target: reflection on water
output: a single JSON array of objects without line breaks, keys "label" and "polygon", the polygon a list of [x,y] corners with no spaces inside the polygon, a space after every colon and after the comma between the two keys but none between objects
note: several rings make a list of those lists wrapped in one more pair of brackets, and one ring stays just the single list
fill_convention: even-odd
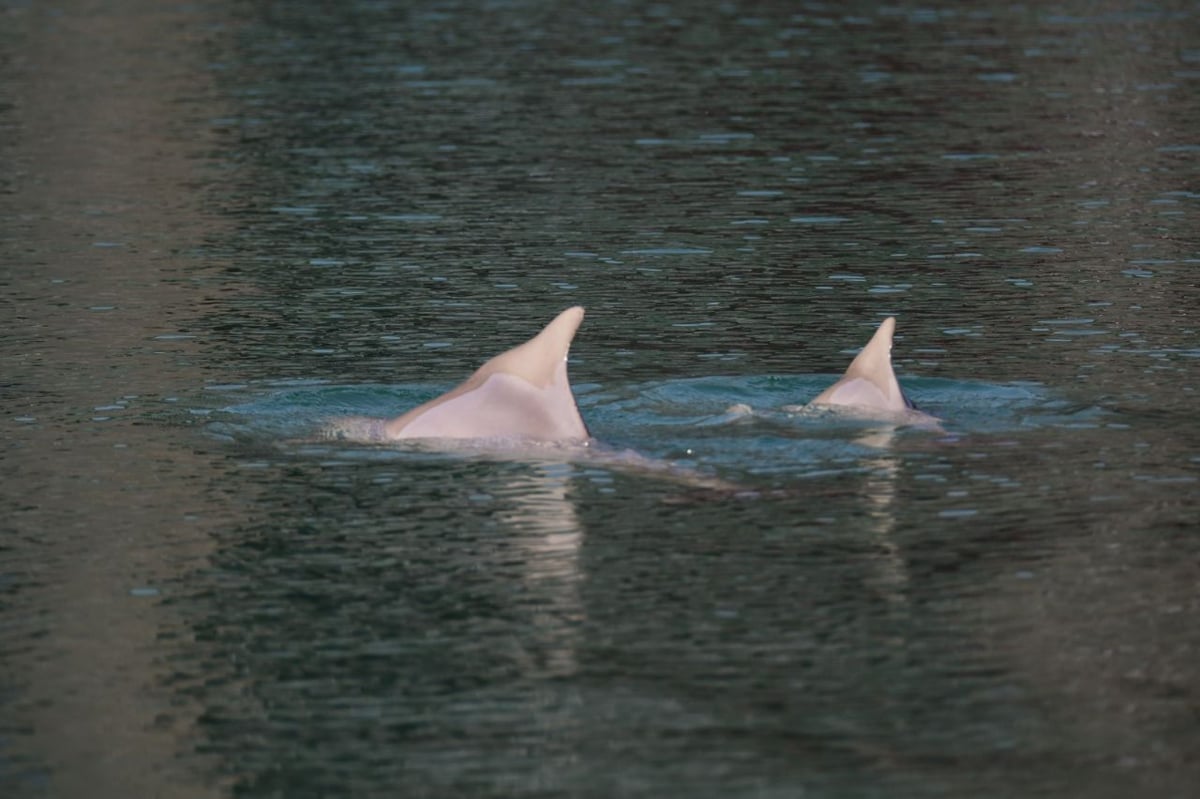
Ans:
[{"label": "reflection on water", "polygon": [[[163,585],[213,553],[211,532],[239,516],[239,510],[202,494],[210,459],[190,441],[147,432],[179,417],[172,400],[203,383],[207,373],[190,338],[169,336],[205,295],[193,287],[218,271],[217,264],[194,264],[174,256],[180,244],[227,233],[227,221],[203,214],[187,187],[211,138],[202,121],[212,110],[210,77],[194,49],[178,47],[177,30],[203,28],[207,18],[193,7],[146,15],[126,4],[85,11],[72,2],[54,9],[19,3],[0,7],[0,187],[0,296],[5,322],[0,348],[4,424],[0,513],[0,792],[6,796],[207,795],[210,785],[179,764],[179,753],[193,747],[192,722],[202,710],[163,684],[165,649],[192,636],[161,603]],[[193,764],[212,766],[198,753]]]},{"label": "reflection on water", "polygon": [[[223,677],[193,686],[209,709],[200,722],[232,770],[253,774],[253,788],[267,791],[304,781],[315,791],[334,787],[348,777],[430,785],[450,779],[476,780],[475,772],[532,749],[554,755],[560,733],[580,723],[562,682],[576,673],[578,639],[586,617],[580,598],[582,531],[570,498],[571,472],[561,465],[386,463],[366,474],[359,462],[330,459],[273,464],[251,459],[238,467],[264,509],[304,506],[304,520],[297,526],[266,523],[238,530],[206,573],[196,574],[179,587],[190,594],[183,604],[194,617],[205,674],[216,666]],[[306,733],[297,750],[282,759],[275,742],[304,717]],[[348,525],[353,506],[368,512]],[[379,747],[362,748],[364,736]]]},{"label": "reflection on water", "polygon": [[[5,796],[182,795],[645,796],[1183,796],[1196,785],[1196,517],[1200,512],[1195,273],[1200,69],[1195,8],[1178,2],[1119,8],[1072,1],[1054,6],[697,3],[503,4],[365,2],[154,6],[68,0],[0,8],[0,239],[5,452],[0,494],[0,792]],[[574,303],[589,308],[570,364],[583,415],[609,455],[500,457],[317,443],[307,437],[328,414],[394,415],[452,385],[539,320]],[[883,315],[900,317],[895,363],[907,393],[945,423],[941,432],[787,412],[818,394]]]},{"label": "reflection on water", "polygon": [[547,654],[547,661],[542,668],[547,675],[568,676],[576,671],[576,638],[585,615],[578,591],[583,577],[579,563],[579,554],[583,541],[583,530],[569,494],[574,468],[567,463],[539,467],[536,473],[523,475],[507,484],[507,494],[515,505],[499,514],[513,532],[511,540],[525,566],[524,583],[528,590],[542,597],[539,601],[540,611],[531,618],[532,625],[553,644]]},{"label": "reflection on water", "polygon": [[868,432],[858,437],[857,443],[878,450],[880,454],[862,459],[862,466],[870,472],[864,483],[863,497],[871,522],[870,526],[879,556],[879,574],[873,588],[893,602],[905,602],[908,595],[908,575],[903,553],[895,540],[897,484],[902,466],[901,460],[889,451],[896,437],[895,428],[883,427]]}]

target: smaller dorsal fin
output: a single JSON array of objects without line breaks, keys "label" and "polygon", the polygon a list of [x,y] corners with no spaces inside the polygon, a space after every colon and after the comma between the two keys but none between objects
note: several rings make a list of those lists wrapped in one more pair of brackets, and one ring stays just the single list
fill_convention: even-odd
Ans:
[{"label": "smaller dorsal fin", "polygon": [[902,411],[913,407],[903,393],[896,378],[891,361],[891,351],[895,325],[895,317],[888,317],[881,324],[871,339],[850,364],[842,378],[823,392],[809,404],[850,406],[880,409],[890,411]]}]

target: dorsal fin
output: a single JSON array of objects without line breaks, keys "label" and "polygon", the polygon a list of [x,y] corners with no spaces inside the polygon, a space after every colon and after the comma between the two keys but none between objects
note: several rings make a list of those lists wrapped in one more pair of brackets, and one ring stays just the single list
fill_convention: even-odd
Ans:
[{"label": "dorsal fin", "polygon": [[576,406],[567,375],[566,360],[570,345],[584,315],[583,308],[576,306],[562,312],[532,339],[487,361],[458,387],[386,423],[385,427],[388,438],[501,438],[510,437],[550,440],[587,439],[588,433]]},{"label": "dorsal fin", "polygon": [[544,388],[552,382],[557,367],[566,359],[575,334],[584,316],[584,309],[578,305],[563,311],[538,334],[527,342],[494,357],[481,366],[464,385],[477,381],[482,382],[487,376],[499,372],[515,375],[540,388]]},{"label": "dorsal fin", "polygon": [[892,411],[902,411],[913,407],[901,390],[892,367],[891,351],[895,325],[895,317],[888,317],[881,324],[869,342],[852,361],[842,378],[819,395],[811,404],[855,406],[882,409]]}]

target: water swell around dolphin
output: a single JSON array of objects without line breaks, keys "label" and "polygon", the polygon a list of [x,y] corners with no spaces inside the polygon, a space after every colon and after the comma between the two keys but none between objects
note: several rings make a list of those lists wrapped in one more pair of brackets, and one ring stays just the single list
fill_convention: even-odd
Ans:
[{"label": "water swell around dolphin", "polygon": [[[587,443],[591,438],[582,419],[567,374],[567,354],[584,316],[583,307],[575,306],[561,312],[531,339],[489,359],[457,387],[393,418],[345,417],[331,420],[324,432],[332,438],[377,443],[415,439],[432,440],[477,440],[514,439],[534,442]],[[917,410],[900,387],[892,366],[891,353],[895,324],[895,317],[887,317],[837,381],[800,409],[837,407],[862,417],[875,418],[938,429],[936,418]]]},{"label": "water swell around dolphin", "polygon": [[[929,413],[917,411],[895,381],[889,357],[894,322],[888,318],[841,378],[818,375],[704,377],[658,381],[627,386],[582,385],[573,392],[566,380],[566,352],[582,317],[582,309],[567,309],[528,342],[492,358],[457,388],[444,392],[436,385],[308,385],[284,388],[248,403],[231,406],[209,428],[214,434],[236,440],[291,441],[318,448],[371,451],[371,457],[403,457],[418,453],[474,457],[543,460],[575,460],[642,471],[688,482],[719,481],[715,474],[800,473],[857,458],[880,446],[893,446],[897,429],[911,428],[945,436],[936,416],[951,419],[951,433],[998,431],[1027,424],[1029,416],[1052,414],[1054,405],[1042,387],[1031,384],[989,384],[933,378],[905,378],[906,388]],[[427,409],[454,409],[454,400],[486,386],[494,375],[507,369],[532,375],[534,392],[516,394],[516,405],[543,398],[538,392],[550,388],[549,427],[537,416],[533,428],[512,430],[508,412],[454,429],[455,436],[402,435]],[[885,408],[838,403],[835,394],[849,384],[881,375],[885,388],[868,387],[867,397],[886,393]],[[515,357],[551,331],[548,339],[531,348],[541,363],[531,367]],[[855,367],[872,359],[887,366],[883,373]],[[492,396],[508,403],[515,397],[506,390]],[[850,398],[862,397],[861,386],[851,385]]]}]

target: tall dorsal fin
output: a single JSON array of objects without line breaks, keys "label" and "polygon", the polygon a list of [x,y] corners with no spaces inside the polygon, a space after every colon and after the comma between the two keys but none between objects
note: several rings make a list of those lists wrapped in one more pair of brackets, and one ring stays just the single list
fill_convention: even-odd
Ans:
[{"label": "tall dorsal fin", "polygon": [[902,392],[892,367],[891,351],[895,325],[895,317],[888,317],[881,324],[871,339],[850,364],[842,378],[819,395],[811,404],[854,406],[899,411],[913,407]]},{"label": "tall dorsal fin", "polygon": [[556,369],[567,357],[571,343],[584,317],[584,309],[578,305],[563,311],[538,334],[525,343],[494,357],[482,365],[463,385],[466,386],[476,381],[482,382],[489,375],[501,372],[517,376],[542,389],[552,382]]},{"label": "tall dorsal fin", "polygon": [[532,339],[487,361],[457,388],[385,423],[388,438],[499,438],[510,437],[550,440],[587,439],[588,433],[576,406],[567,375],[566,360],[570,345],[584,315],[583,308],[576,306],[562,312]]}]

